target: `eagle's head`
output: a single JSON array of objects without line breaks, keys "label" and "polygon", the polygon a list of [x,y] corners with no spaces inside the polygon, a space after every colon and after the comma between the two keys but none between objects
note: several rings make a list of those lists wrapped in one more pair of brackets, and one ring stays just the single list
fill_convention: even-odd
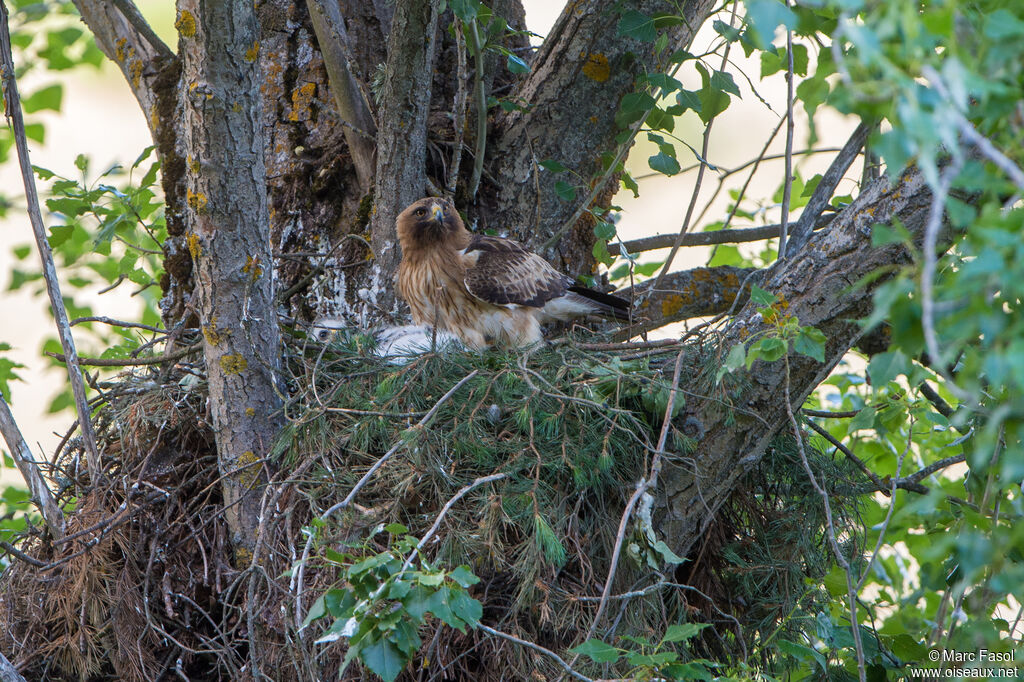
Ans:
[{"label": "eagle's head", "polygon": [[427,197],[414,202],[399,215],[396,222],[398,236],[404,248],[408,245],[423,245],[457,239],[466,231],[458,213],[449,200],[443,198]]}]

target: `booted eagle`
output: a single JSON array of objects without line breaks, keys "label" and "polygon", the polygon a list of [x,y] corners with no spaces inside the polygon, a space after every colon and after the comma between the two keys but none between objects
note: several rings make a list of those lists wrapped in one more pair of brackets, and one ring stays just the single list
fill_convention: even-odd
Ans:
[{"label": "booted eagle", "polygon": [[397,278],[398,293],[411,307],[413,322],[451,332],[470,348],[483,349],[491,345],[522,347],[541,341],[541,324],[593,315],[628,319],[629,304],[625,300],[575,285],[573,279],[557,271],[544,259],[512,240],[469,233],[451,202],[437,198],[424,198],[410,205],[397,218],[397,231],[402,252]]}]

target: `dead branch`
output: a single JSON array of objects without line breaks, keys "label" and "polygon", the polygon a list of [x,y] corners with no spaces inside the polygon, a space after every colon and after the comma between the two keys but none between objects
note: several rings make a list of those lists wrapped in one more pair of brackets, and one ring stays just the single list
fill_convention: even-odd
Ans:
[{"label": "dead branch", "polygon": [[100,465],[95,433],[91,422],[84,383],[56,269],[39,206],[39,201],[30,160],[20,99],[15,76],[6,4],[0,3],[3,24],[0,28],[0,47],[3,63],[3,90],[7,116],[12,124],[26,196],[27,210],[42,264],[43,275],[64,354],[68,358],[67,367],[86,451],[90,476],[96,481],[100,474]]},{"label": "dead branch", "polygon": [[[772,224],[750,228],[741,228],[684,234],[680,246],[702,246],[751,242],[780,237],[782,224]],[[631,254],[672,247],[678,236],[677,234],[660,234],[652,236],[628,241],[621,244],[609,243],[607,247],[610,255],[620,255],[623,251]],[[826,226],[832,221],[835,215],[825,214],[818,217],[815,226],[816,230]]]},{"label": "dead branch", "polygon": [[790,255],[795,254],[807,243],[812,233],[811,224],[816,225],[839,183],[864,146],[872,127],[869,123],[861,122],[854,131],[842,149],[833,160],[816,187],[793,228],[789,246],[786,253]]},{"label": "dead branch", "polygon": [[352,71],[351,49],[343,17],[336,1],[307,0],[307,5],[327,72],[330,84],[341,118],[346,124],[343,129],[362,192],[367,193],[373,185],[376,144],[374,137],[376,129],[370,107]]},{"label": "dead branch", "polygon": [[0,430],[11,454],[29,489],[32,501],[40,511],[52,535],[58,540],[65,536],[63,513],[57,504],[52,492],[47,485],[29,447],[25,441],[17,425],[6,401],[0,395]]}]

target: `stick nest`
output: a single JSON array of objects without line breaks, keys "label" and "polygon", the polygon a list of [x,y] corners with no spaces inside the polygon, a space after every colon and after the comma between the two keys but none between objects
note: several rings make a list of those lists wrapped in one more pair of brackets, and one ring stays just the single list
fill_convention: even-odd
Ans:
[{"label": "stick nest", "polygon": [[[372,355],[373,339],[353,334],[323,345],[296,335],[286,343],[287,424],[262,467],[267,479],[260,542],[254,560],[242,563],[228,545],[214,440],[201,368],[185,364],[137,371],[106,385],[97,419],[105,474],[103,481],[88,481],[80,444],[71,439],[56,456],[51,473],[68,516],[68,537],[57,545],[38,527],[19,541],[20,554],[0,577],[0,647],[31,680],[264,679],[284,680],[336,679],[345,644],[314,644],[329,622],[298,628],[312,601],[339,580],[329,549],[369,555],[387,547],[381,525],[399,522],[421,538],[456,492],[479,477],[504,472],[502,480],[475,488],[453,506],[424,552],[436,566],[469,565],[482,580],[471,593],[484,607],[482,623],[560,653],[585,639],[598,606],[625,503],[647,472],[666,408],[676,353],[684,353],[684,383],[690,395],[708,390],[728,402],[743,386],[714,386],[713,344],[708,339],[662,349],[588,346],[571,341],[524,354],[427,353],[399,366]],[[791,615],[812,611],[819,592],[806,586],[829,572],[830,562],[822,536],[824,513],[805,476],[792,438],[779,438],[681,565],[667,563],[636,516],[627,528],[612,595],[635,590],[639,597],[612,600],[595,636],[624,647],[622,636],[659,638],[669,623],[712,623],[683,654],[729,661],[752,655],[760,640],[804,621]],[[433,621],[421,634],[425,644],[402,678],[424,680],[556,679],[561,670],[549,657],[475,630],[457,631]],[[835,523],[853,527],[856,495],[841,495],[849,473],[830,457],[810,449],[812,464],[833,491]],[[666,466],[693,467],[694,426],[680,396],[668,439]],[[347,495],[367,470],[397,444],[398,449],[342,512],[313,523]],[[296,613],[295,568],[311,531],[317,538],[303,577],[302,613]],[[603,670],[580,658],[573,667],[594,677],[625,676],[630,669]],[[425,425],[416,425],[448,390],[475,372]],[[354,665],[345,670],[344,679],[374,679]]]}]

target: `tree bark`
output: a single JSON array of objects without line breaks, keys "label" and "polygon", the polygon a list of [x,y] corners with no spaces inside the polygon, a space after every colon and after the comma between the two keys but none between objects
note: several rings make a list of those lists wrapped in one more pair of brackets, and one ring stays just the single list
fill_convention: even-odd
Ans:
[{"label": "tree bark", "polygon": [[388,44],[388,59],[381,100],[378,140],[378,159],[374,199],[374,209],[370,225],[374,260],[366,287],[366,302],[386,313],[396,313],[393,278],[400,260],[400,252],[395,231],[395,219],[404,208],[427,193],[426,159],[427,141],[427,120],[430,109],[438,14],[437,3],[432,0],[411,0],[397,4]]},{"label": "tree bark", "polygon": [[210,399],[225,506],[237,563],[245,564],[259,525],[260,484],[265,481],[266,460],[281,420],[281,399],[276,386],[280,349],[277,312],[273,304],[272,269],[264,155],[265,143],[260,92],[261,77],[259,65],[260,33],[252,3],[245,0],[179,0],[179,22],[188,22],[190,35],[182,31],[183,78],[189,86],[182,92],[187,163],[187,244],[195,265],[197,311],[202,325]]}]

